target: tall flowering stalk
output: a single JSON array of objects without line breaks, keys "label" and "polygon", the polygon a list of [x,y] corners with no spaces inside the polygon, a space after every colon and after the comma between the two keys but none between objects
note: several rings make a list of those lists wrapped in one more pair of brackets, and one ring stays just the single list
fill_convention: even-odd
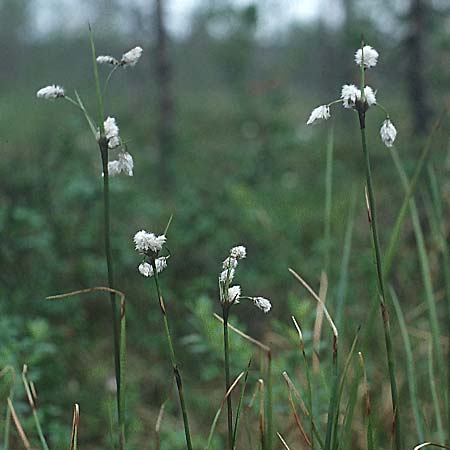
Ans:
[{"label": "tall flowering stalk", "polygon": [[177,387],[184,426],[187,449],[192,450],[192,444],[188,417],[181,374],[179,369],[171,335],[165,303],[164,303],[159,279],[159,275],[167,266],[168,256],[159,256],[166,242],[166,238],[165,233],[158,236],[145,230],[141,230],[136,233],[133,239],[136,251],[142,255],[143,259],[138,268],[139,272],[146,277],[153,277],[155,281],[155,286],[163,321],[164,329],[169,349],[169,354]]},{"label": "tall flowering stalk", "polygon": [[402,450],[402,438],[400,425],[399,404],[398,393],[395,375],[395,361],[393,352],[388,307],[386,302],[385,287],[377,223],[375,198],[372,178],[370,158],[366,138],[366,114],[371,106],[378,106],[385,113],[386,117],[380,129],[380,135],[383,142],[387,147],[392,147],[397,135],[397,130],[391,121],[386,109],[377,102],[376,93],[371,87],[365,85],[365,71],[370,68],[375,67],[378,61],[379,54],[375,49],[362,43],[361,48],[355,52],[355,62],[360,68],[361,79],[359,88],[353,85],[343,85],[340,99],[314,109],[306,124],[311,124],[321,120],[327,120],[330,116],[330,106],[337,103],[342,103],[344,108],[353,110],[357,112],[360,126],[361,142],[365,164],[366,186],[366,194],[369,224],[371,231],[377,278],[377,285],[384,330],[391,390],[395,431],[396,450]]},{"label": "tall flowering stalk", "polygon": [[[219,277],[219,292],[223,315],[224,356],[225,376],[225,392],[229,391],[231,385],[230,370],[230,353],[229,344],[228,325],[229,313],[232,306],[239,303],[239,300],[244,299],[250,300],[260,309],[266,313],[268,313],[272,307],[270,301],[262,297],[250,297],[241,295],[241,288],[238,284],[231,287],[239,261],[246,257],[246,248],[241,245],[232,248],[229,253],[228,257],[222,263],[222,271]],[[234,450],[235,444],[235,435],[233,427],[233,415],[231,395],[227,395],[227,400],[228,445],[229,450]]]},{"label": "tall flowering stalk", "polygon": [[[112,57],[100,56],[97,59],[92,31],[89,29],[94,78],[96,90],[98,121],[97,125],[86,109],[79,94],[75,91],[75,99],[67,95],[65,89],[58,85],[49,85],[37,91],[37,97],[45,99],[64,99],[76,107],[82,112],[97,143],[99,148],[102,164],[104,217],[103,218],[105,257],[106,262],[112,314],[112,323],[114,343],[115,374],[117,389],[117,404],[120,448],[123,449],[125,445],[124,436],[124,411],[121,411],[122,383],[121,379],[119,313],[116,301],[116,296],[113,290],[115,285],[111,248],[110,229],[110,210],[109,177],[123,173],[129,176],[133,175],[134,162],[119,134],[119,128],[114,117],[109,117],[105,119],[103,103],[103,99],[106,87],[114,71],[119,67],[134,66],[138,61],[142,53],[142,47],[136,47],[123,55],[120,61]],[[97,64],[105,64],[105,57],[114,66],[101,89]],[[115,159],[110,158],[112,152],[115,152]]]}]

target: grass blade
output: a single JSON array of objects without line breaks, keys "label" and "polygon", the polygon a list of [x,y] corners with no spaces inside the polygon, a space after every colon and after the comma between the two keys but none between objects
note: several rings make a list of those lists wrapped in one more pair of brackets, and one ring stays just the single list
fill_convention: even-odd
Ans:
[{"label": "grass blade", "polygon": [[406,363],[408,384],[411,404],[413,411],[418,437],[421,442],[424,438],[424,430],[418,402],[417,384],[415,376],[415,371],[412,348],[411,343],[407,329],[405,319],[397,296],[392,286],[389,286],[390,295],[394,306],[403,340],[406,358]]},{"label": "grass blade", "polygon": [[221,403],[216,413],[211,426],[207,441],[207,446],[206,444],[205,450],[209,450],[212,442],[213,437],[216,427],[218,420],[228,397],[234,389],[238,384],[240,380],[244,375],[246,373],[242,372],[233,382],[223,398]]},{"label": "grass blade", "polygon": [[49,448],[43,433],[39,418],[37,411],[37,406],[36,399],[37,401],[36,393],[34,387],[30,383],[27,378],[27,365],[23,365],[22,379],[25,389],[27,397],[33,416],[37,432],[42,446],[44,450],[49,450]]},{"label": "grass blade", "polygon": [[433,407],[435,416],[438,434],[440,441],[443,442],[445,438],[443,429],[441,413],[439,404],[439,400],[436,387],[436,376],[434,371],[433,358],[433,351],[432,344],[433,343],[429,342],[428,353],[428,376],[430,383],[430,391],[431,391]]},{"label": "grass blade", "polygon": [[22,442],[26,450],[33,450],[29,441],[24,431],[16,412],[10,398],[8,398],[7,401],[10,412],[11,410],[11,415],[17,431]]},{"label": "grass blade", "polygon": [[77,450],[78,429],[79,423],[79,406],[80,405],[76,404],[74,406],[73,417],[72,430],[70,444],[70,450]]},{"label": "grass blade", "polygon": [[278,436],[283,445],[286,450],[290,450],[289,446],[288,445],[282,436],[279,432],[277,432],[277,436]]},{"label": "grass blade", "polygon": [[[429,315],[429,320],[432,333],[433,345],[433,350],[437,356],[438,367],[439,371],[439,378],[444,379],[445,370],[444,367],[444,359],[440,342],[440,329],[437,314],[436,305],[436,301],[433,290],[430,265],[428,255],[426,249],[424,235],[415,201],[412,197],[409,204],[410,212],[417,244],[422,278],[425,290],[425,298],[427,303]],[[390,151],[404,188],[407,189],[408,184],[408,180],[397,151],[394,146]]]},{"label": "grass blade", "polygon": [[244,379],[243,387],[242,387],[239,400],[238,405],[236,412],[235,422],[234,424],[233,439],[232,443],[233,449],[234,450],[236,445],[237,433],[240,416],[240,413],[247,384],[249,371],[251,363],[251,359],[250,359],[247,367],[245,372]]},{"label": "grass blade", "polygon": [[311,378],[310,369],[308,361],[306,354],[305,349],[302,332],[300,326],[297,322],[294,316],[292,316],[292,320],[299,336],[299,341],[302,354],[303,360],[305,366],[305,370],[307,383],[307,401],[310,414],[310,431],[311,449],[314,450],[315,446],[314,437],[314,421],[313,408],[312,385]]},{"label": "grass blade", "polygon": [[367,422],[367,433],[366,431],[367,439],[367,450],[374,450],[374,441],[372,423],[371,404],[370,397],[370,393],[368,384],[366,371],[363,357],[361,352],[358,352],[359,361],[363,371],[364,388],[365,398],[365,407]]}]

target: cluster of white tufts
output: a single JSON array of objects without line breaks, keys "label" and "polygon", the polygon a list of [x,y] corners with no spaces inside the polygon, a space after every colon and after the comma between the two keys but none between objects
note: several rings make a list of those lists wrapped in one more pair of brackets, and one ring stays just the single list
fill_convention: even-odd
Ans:
[{"label": "cluster of white tufts", "polygon": [[231,248],[229,255],[222,263],[222,271],[219,276],[220,298],[222,304],[231,306],[233,304],[238,304],[240,299],[249,299],[260,309],[266,313],[270,311],[271,307],[270,301],[262,297],[252,297],[242,296],[241,291],[241,287],[238,285],[229,286],[234,278],[239,261],[240,260],[246,258],[246,248],[241,245]]},{"label": "cluster of white tufts", "polygon": [[[151,277],[154,275],[154,271],[153,267],[150,263],[146,262],[142,262],[139,266],[138,269],[141,274],[146,277]],[[161,273],[167,266],[167,257],[160,257],[155,260],[155,264],[157,273]]]},{"label": "cluster of white tufts", "polygon": [[168,257],[157,257],[166,242],[166,235],[160,235],[158,236],[153,233],[141,230],[134,235],[133,239],[135,246],[135,250],[144,256],[144,260],[139,264],[138,269],[139,273],[146,277],[152,277],[154,274],[153,262],[155,265],[157,273],[162,272],[167,266],[167,261]]},{"label": "cluster of white tufts", "polygon": [[117,156],[117,160],[109,161],[108,164],[108,172],[109,176],[115,176],[119,174],[123,173],[128,176],[133,176],[133,172],[134,164],[131,154],[125,151],[121,151]]},{"label": "cluster of white tufts", "polygon": [[96,60],[98,64],[106,64],[115,66],[130,67],[135,66],[139,60],[144,50],[139,46],[137,46],[123,54],[120,60],[108,55],[102,55],[97,57]]},{"label": "cluster of white tufts", "polygon": [[246,248],[241,245],[233,247],[230,251],[229,256],[224,260],[222,264],[222,268],[224,269],[221,273],[219,277],[219,281],[225,284],[229,285],[234,278],[235,273],[235,269],[236,269],[238,265],[238,261],[246,257]]},{"label": "cluster of white tufts", "polygon": [[38,90],[36,94],[37,98],[51,99],[62,98],[66,95],[65,94],[64,88],[58,85],[49,85]]},{"label": "cluster of white tufts", "polygon": [[119,128],[114,117],[108,117],[104,122],[104,128],[105,136],[108,141],[108,147],[112,149],[120,146]]},{"label": "cluster of white tufts", "polygon": [[[377,104],[376,93],[370,86],[365,86],[363,91],[353,84],[346,84],[342,86],[340,99],[325,105],[318,106],[312,111],[306,125],[310,125],[331,118],[330,106],[335,103],[341,103],[347,109],[355,109],[364,111],[369,107]],[[378,61],[379,54],[372,46],[366,45],[355,52],[355,60],[356,64],[365,70],[369,68],[375,67]],[[383,143],[388,147],[392,147],[397,134],[397,131],[388,116],[382,125],[380,133]]]},{"label": "cluster of white tufts", "polygon": [[[129,176],[133,176],[134,161],[132,155],[125,150],[121,149],[118,154],[116,159],[108,162],[108,174],[111,176],[115,176],[122,173]],[[105,136],[108,142],[108,148],[113,149],[117,148],[121,146],[121,140],[119,134],[119,128],[114,117],[108,117],[104,122],[104,130]]]},{"label": "cluster of white tufts", "polygon": [[[353,85],[343,85],[341,92],[341,96],[342,102],[344,107],[348,109],[352,109],[356,107],[356,102],[361,101],[362,95],[361,90],[352,84]],[[364,96],[368,106],[376,105],[376,94],[373,89],[369,86],[365,86],[364,91]]]}]

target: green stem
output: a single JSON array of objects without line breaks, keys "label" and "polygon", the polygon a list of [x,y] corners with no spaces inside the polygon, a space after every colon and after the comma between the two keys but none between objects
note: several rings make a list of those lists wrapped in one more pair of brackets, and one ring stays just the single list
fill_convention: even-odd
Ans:
[{"label": "green stem", "polygon": [[[114,290],[114,278],[110,237],[110,209],[109,186],[108,161],[108,144],[106,138],[100,138],[99,143],[100,151],[102,160],[103,174],[103,190],[104,212],[104,241],[108,280],[108,287]],[[120,406],[121,386],[120,359],[120,343],[118,317],[116,301],[116,297],[114,293],[110,291],[110,298],[112,314],[114,345],[115,373],[117,388],[117,406],[119,421],[121,420],[121,410]]]},{"label": "green stem", "polygon": [[[114,289],[114,280],[110,236],[110,210],[109,187],[108,158],[108,142],[104,135],[104,119],[102,93],[100,87],[95,47],[92,29],[89,24],[91,53],[98,105],[98,112],[100,136],[98,140],[101,155],[103,171],[103,189],[104,211],[104,239],[108,278],[108,284],[109,288]],[[120,350],[120,343],[118,317],[115,293],[111,292],[110,295],[113,323],[115,370],[117,389],[117,404],[119,427],[119,442],[122,442],[121,436],[122,434],[122,417],[120,400],[121,396]]]},{"label": "green stem", "polygon": [[[224,344],[224,352],[225,374],[225,392],[228,392],[230,385],[230,374],[229,351],[228,322],[228,317],[229,309],[224,302],[223,306]],[[230,394],[227,398],[227,408],[228,430],[228,439],[229,449],[233,450],[233,418],[231,396]]]},{"label": "green stem", "polygon": [[324,220],[325,224],[324,231],[325,254],[324,261],[324,272],[328,275],[328,271],[330,259],[331,243],[331,221],[332,199],[333,164],[334,133],[334,127],[332,125],[329,131],[327,146],[326,163],[325,186],[325,215]]},{"label": "green stem", "polygon": [[163,319],[164,327],[169,349],[169,353],[179,396],[180,405],[182,412],[186,441],[187,449],[192,450],[192,446],[189,423],[186,404],[185,400],[182,380],[176,359],[175,353],[167,317],[166,310],[161,291],[155,260],[152,260],[152,265],[154,273],[155,283],[160,306]]},{"label": "green stem", "polygon": [[403,450],[401,433],[399,407],[398,393],[395,375],[395,363],[393,351],[388,308],[385,299],[385,293],[381,255],[378,233],[376,215],[376,208],[372,180],[371,167],[369,154],[367,146],[365,128],[365,111],[359,111],[359,116],[362,146],[365,162],[366,177],[370,227],[372,232],[372,244],[374,253],[377,276],[377,282],[380,305],[383,322],[387,355],[387,360],[390,380],[395,429],[395,440],[397,450]]},{"label": "green stem", "polygon": [[104,123],[103,99],[100,84],[98,70],[96,59],[96,54],[94,41],[92,29],[89,24],[90,42],[92,58],[94,77],[96,88],[96,93],[98,105],[99,127],[100,131],[100,135],[103,136],[104,134],[104,126],[103,121]]},{"label": "green stem", "polygon": [[267,379],[266,416],[266,424],[267,442],[267,446],[268,450],[272,450],[273,446],[273,406],[272,383],[272,354],[270,350],[267,355]]}]

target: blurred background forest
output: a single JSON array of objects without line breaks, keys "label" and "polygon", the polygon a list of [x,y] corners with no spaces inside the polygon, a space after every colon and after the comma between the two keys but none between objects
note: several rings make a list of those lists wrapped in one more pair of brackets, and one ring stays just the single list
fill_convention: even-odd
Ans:
[{"label": "blurred background forest", "polygon": [[[107,448],[113,362],[109,304],[102,293],[53,303],[43,299],[48,295],[107,284],[102,232],[101,165],[98,150],[81,115],[65,102],[43,102],[36,99],[36,90],[51,83],[62,84],[69,94],[76,88],[91,111],[96,111],[87,23],[93,26],[98,54],[119,55],[138,44],[145,50],[137,67],[121,71],[112,79],[105,106],[106,114],[115,116],[135,161],[135,176],[112,178],[112,235],[117,287],[128,295],[128,415],[131,449],[149,445],[161,402],[169,395],[171,374],[153,286],[136,272],[139,262],[131,238],[139,228],[160,233],[173,213],[168,242],[172,257],[162,280],[182,367],[195,434],[205,436],[222,396],[221,326],[211,315],[220,311],[216,281],[224,257],[232,245],[245,244],[249,253],[239,273],[239,284],[246,290],[271,298],[274,310],[267,316],[242,303],[230,321],[273,348],[277,428],[287,433],[289,412],[281,371],[295,371],[298,356],[295,331],[289,322],[292,313],[302,321],[306,342],[310,342],[316,306],[287,271],[293,266],[317,289],[321,271],[327,269],[329,290],[327,302],[343,336],[351,339],[360,323],[366,329],[369,305],[375,291],[371,249],[364,198],[364,165],[358,142],[357,116],[336,108],[331,121],[319,127],[305,126],[311,109],[339,96],[341,85],[358,80],[353,57],[362,37],[381,53],[378,68],[369,74],[368,83],[378,90],[377,99],[388,108],[398,131],[398,150],[410,174],[427,134],[450,92],[450,6],[447,0],[169,0],[0,0],[0,267],[0,366],[13,365],[19,371],[25,362],[38,389],[43,426],[54,449],[67,445],[73,402],[80,402],[82,413],[80,437],[84,450]],[[404,194],[388,151],[379,138],[380,111],[368,113],[368,133],[374,168],[382,246],[386,243]],[[405,311],[421,304],[422,289],[410,223],[406,223],[391,280],[399,288]],[[365,354],[370,376],[377,390],[373,403],[380,413],[387,407],[384,356],[377,350],[384,345],[379,314],[369,337],[372,349]],[[182,449],[184,439],[175,397],[171,398],[161,432],[165,448]],[[326,147],[330,132],[335,133],[330,240],[324,227]],[[435,139],[432,157],[445,196],[449,196],[448,128]],[[233,335],[233,374],[242,371],[254,349]],[[425,219],[426,244],[430,252],[431,270],[440,266],[434,238]],[[27,424],[31,420],[23,392],[16,391],[17,408]],[[417,347],[429,325],[419,318],[415,323]],[[400,355],[399,379],[402,393],[407,392]],[[389,420],[378,414],[383,427],[389,431]],[[396,320],[393,331],[402,352]]]}]

